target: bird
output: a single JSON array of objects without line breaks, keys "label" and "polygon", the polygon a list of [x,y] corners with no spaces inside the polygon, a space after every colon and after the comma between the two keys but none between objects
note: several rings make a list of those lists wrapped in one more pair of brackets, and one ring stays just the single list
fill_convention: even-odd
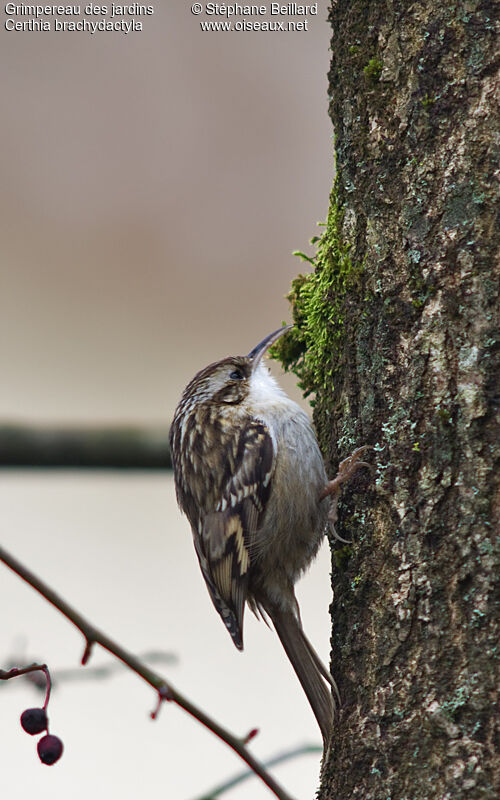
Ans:
[{"label": "bird", "polygon": [[286,395],[262,360],[268,348],[293,327],[289,324],[266,336],[248,355],[226,357],[201,369],[187,385],[176,409],[170,431],[170,445],[178,506],[190,522],[197,558],[212,601],[238,650],[243,650],[243,618],[246,605],[266,622],[271,621],[301,684],[317,720],[326,747],[332,728],[336,704],[340,699],[336,683],[303,631],[294,585],[316,556],[328,524],[336,520],[336,504],[342,484],[361,466],[369,466],[359,458],[366,448],[361,447],[341,463],[337,477],[329,482],[314,430],[306,413]]}]

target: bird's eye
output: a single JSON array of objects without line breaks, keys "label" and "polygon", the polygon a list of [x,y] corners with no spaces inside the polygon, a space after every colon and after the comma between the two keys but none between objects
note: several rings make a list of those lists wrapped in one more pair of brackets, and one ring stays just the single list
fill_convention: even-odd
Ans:
[{"label": "bird's eye", "polygon": [[230,373],[230,379],[235,380],[243,380],[244,377],[242,372],[238,369],[236,369]]}]

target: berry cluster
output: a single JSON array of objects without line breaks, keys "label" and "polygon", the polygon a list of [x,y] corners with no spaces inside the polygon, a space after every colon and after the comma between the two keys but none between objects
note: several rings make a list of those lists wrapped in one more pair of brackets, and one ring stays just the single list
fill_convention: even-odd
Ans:
[{"label": "berry cluster", "polygon": [[48,733],[48,720],[45,708],[31,708],[25,710],[22,714],[20,719],[22,728],[30,735],[36,735],[45,731],[47,732],[39,741],[37,747],[38,755],[43,764],[51,765],[58,761],[62,754],[63,750],[63,742],[57,737]]}]

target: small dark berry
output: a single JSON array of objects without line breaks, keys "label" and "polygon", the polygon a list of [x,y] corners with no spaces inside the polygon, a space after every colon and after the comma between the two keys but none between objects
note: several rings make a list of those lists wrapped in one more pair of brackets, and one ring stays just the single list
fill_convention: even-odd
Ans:
[{"label": "small dark berry", "polygon": [[38,743],[37,747],[38,755],[43,764],[51,765],[58,761],[62,754],[63,750],[63,743],[57,736],[51,735],[43,736]]},{"label": "small dark berry", "polygon": [[25,731],[31,735],[38,734],[47,729],[48,722],[46,712],[44,708],[30,708],[23,712],[20,719],[22,727]]}]

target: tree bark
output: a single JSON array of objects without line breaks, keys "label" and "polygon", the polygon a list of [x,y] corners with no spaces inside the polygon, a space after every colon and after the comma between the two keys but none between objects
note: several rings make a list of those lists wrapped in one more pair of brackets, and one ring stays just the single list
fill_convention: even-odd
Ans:
[{"label": "tree bark", "polygon": [[[336,136],[337,178],[326,232],[318,248],[315,274],[297,279],[291,296],[299,335],[282,359],[299,373],[305,390],[316,391],[315,421],[333,476],[339,460],[363,443],[373,445],[373,475],[359,473],[342,494],[337,532],[353,542],[347,546],[333,539],[332,667],[343,701],[323,771],[319,800],[445,800],[498,798],[500,791],[495,745],[498,627],[494,592],[499,558],[493,544],[500,506],[494,448],[499,439],[494,385],[498,369],[498,253],[494,241],[499,155],[495,147],[499,110],[498,41],[495,36],[496,3],[475,1],[447,3],[340,0],[332,6],[331,116]],[[318,330],[326,333],[318,346]]]},{"label": "tree bark", "polygon": [[321,799],[497,798],[500,791],[495,750],[498,625],[493,591],[499,564],[494,552],[495,500],[498,513],[498,474],[494,474],[494,446],[499,440],[494,401],[496,314],[498,304],[498,254],[494,242],[499,154],[495,147],[499,105],[498,52],[493,19],[499,8],[492,3],[378,2],[342,0],[332,8],[331,116],[335,131],[338,176],[336,202],[343,214],[342,237],[351,244],[350,261],[364,265],[362,287],[347,298],[343,357],[335,364],[333,398],[320,396],[317,409],[324,441],[335,461],[341,456],[336,443],[347,440],[375,446],[376,473],[353,488],[341,511],[340,530],[354,542],[346,551],[335,545],[333,625],[333,669],[345,701],[334,734],[320,794]]}]

